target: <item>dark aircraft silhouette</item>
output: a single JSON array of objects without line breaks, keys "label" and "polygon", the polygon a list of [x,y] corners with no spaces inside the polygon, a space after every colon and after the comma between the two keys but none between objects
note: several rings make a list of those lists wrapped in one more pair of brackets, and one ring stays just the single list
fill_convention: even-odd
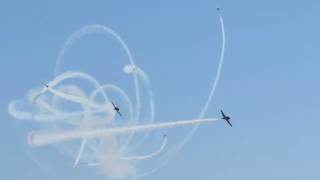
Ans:
[{"label": "dark aircraft silhouette", "polygon": [[48,88],[49,88],[49,84],[44,85]]},{"label": "dark aircraft silhouette", "polygon": [[224,120],[232,127],[232,123],[231,125],[230,120],[231,119],[228,115],[227,117],[221,109],[220,111],[223,117],[221,118]]},{"label": "dark aircraft silhouette", "polygon": [[166,138],[167,136],[167,134],[165,134],[164,133],[163,138]]},{"label": "dark aircraft silhouette", "polygon": [[116,106],[115,105],[112,101],[110,102],[112,103],[114,110],[120,115],[118,116],[122,116],[121,112],[120,114],[120,109]]}]

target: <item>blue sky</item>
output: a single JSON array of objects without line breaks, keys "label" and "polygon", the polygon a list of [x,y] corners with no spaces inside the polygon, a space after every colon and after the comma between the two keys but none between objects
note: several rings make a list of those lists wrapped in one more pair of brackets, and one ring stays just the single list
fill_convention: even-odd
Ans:
[{"label": "blue sky", "polygon": [[[229,128],[222,122],[202,126],[184,149],[170,161],[169,165],[145,179],[200,179],[204,180],[259,179],[263,180],[278,179],[320,179],[318,171],[320,159],[319,153],[318,109],[320,105],[319,90],[319,34],[320,26],[318,22],[320,2],[316,1],[255,1],[251,0],[237,1],[184,1],[180,0],[146,1],[115,1],[106,0],[102,1],[54,1],[50,2],[38,1],[2,1],[0,8],[0,46],[1,72],[0,81],[2,85],[0,107],[0,140],[2,144],[0,150],[0,179],[82,179],[104,179],[95,173],[84,171],[80,172],[67,167],[60,167],[56,173],[47,173],[30,160],[25,151],[24,140],[19,130],[25,125],[9,116],[7,112],[7,104],[13,99],[22,98],[29,89],[42,84],[52,78],[56,58],[66,38],[74,31],[85,25],[94,24],[102,24],[110,26],[123,37],[128,44],[136,61],[148,74],[152,82],[156,103],[156,119],[183,119],[196,117],[209,92],[210,82],[213,80],[219,55],[221,37],[218,18],[215,7],[221,7],[225,23],[227,42],[225,60],[221,79],[214,102],[210,107],[207,117],[218,117],[218,111],[221,107],[232,116],[233,128]],[[98,47],[91,46],[88,51],[94,52]],[[78,56],[82,56],[86,52],[79,52]]]}]

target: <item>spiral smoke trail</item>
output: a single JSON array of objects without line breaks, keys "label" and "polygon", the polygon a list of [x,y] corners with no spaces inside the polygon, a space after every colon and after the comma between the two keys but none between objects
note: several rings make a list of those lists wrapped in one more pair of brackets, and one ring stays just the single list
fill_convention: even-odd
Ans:
[{"label": "spiral smoke trail", "polygon": [[[31,106],[31,110],[21,108],[23,101],[12,100],[8,106],[8,111],[10,115],[17,119],[26,120],[39,124],[43,124],[47,127],[53,127],[40,130],[35,130],[29,133],[28,138],[28,144],[34,147],[56,144],[58,148],[62,144],[69,144],[68,149],[73,150],[71,155],[74,160],[74,168],[83,162],[90,167],[96,167],[106,176],[112,178],[117,178],[140,177],[151,174],[164,165],[168,161],[169,156],[179,152],[190,139],[197,129],[200,124],[211,123],[219,119],[213,118],[204,118],[213,99],[218,85],[224,60],[225,44],[225,37],[224,24],[222,16],[219,11],[219,19],[221,27],[222,37],[222,44],[219,62],[215,78],[208,97],[202,109],[197,118],[190,120],[184,120],[161,123],[155,122],[155,109],[153,93],[150,81],[146,73],[140,67],[135,64],[131,53],[127,45],[123,39],[109,27],[98,25],[90,25],[82,28],[71,35],[67,40],[58,56],[54,72],[54,77],[46,86],[41,89],[33,89],[28,95],[27,104]],[[134,100],[130,99],[126,90],[121,88],[114,84],[103,84],[90,75],[86,73],[78,71],[71,71],[61,72],[65,56],[73,45],[81,38],[92,33],[98,33],[104,35],[110,35],[117,40],[125,52],[129,62],[123,69],[124,73],[133,76],[134,92]],[[162,142],[157,149],[143,155],[136,155],[132,153],[130,148],[138,149],[150,141],[150,133],[157,130],[181,127],[183,126],[192,126],[192,128],[182,140],[175,146],[163,153],[167,146],[167,138],[165,135]],[[116,113],[112,104],[109,96],[111,92],[115,93],[120,99],[123,105],[122,110],[126,110],[127,117],[121,121],[121,126],[117,126],[114,121]],[[145,173],[139,174],[137,171],[137,162],[142,162],[159,156],[164,163],[150,168],[151,170]],[[88,92],[87,88],[71,83],[79,80],[88,83],[93,89],[93,91]],[[76,110],[63,106],[64,103],[71,104],[78,109]],[[145,104],[141,95],[142,90],[146,90]],[[80,141],[78,146],[74,146],[73,141]],[[103,97],[102,102],[95,99],[99,96]],[[147,111],[146,115],[141,111]],[[142,137],[137,140],[136,137]],[[143,136],[135,136],[139,134]]]}]

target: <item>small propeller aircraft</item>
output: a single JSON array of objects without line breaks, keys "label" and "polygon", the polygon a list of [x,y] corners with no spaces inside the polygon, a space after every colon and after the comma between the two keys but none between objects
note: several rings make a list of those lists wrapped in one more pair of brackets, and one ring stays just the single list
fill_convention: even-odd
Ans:
[{"label": "small propeller aircraft", "polygon": [[230,121],[231,118],[228,116],[227,117],[221,109],[220,111],[223,117],[221,118],[224,120],[232,127],[232,125]]},{"label": "small propeller aircraft", "polygon": [[112,104],[114,109],[118,114],[120,116],[122,116],[121,112],[120,114],[120,109],[111,101]]}]

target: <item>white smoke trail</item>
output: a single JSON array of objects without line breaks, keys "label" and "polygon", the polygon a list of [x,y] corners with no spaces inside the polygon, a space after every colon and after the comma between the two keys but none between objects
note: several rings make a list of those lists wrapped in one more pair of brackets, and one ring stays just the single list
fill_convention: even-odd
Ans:
[{"label": "white smoke trail", "polygon": [[198,119],[196,120],[188,120],[169,122],[144,125],[131,126],[127,127],[111,128],[99,129],[86,131],[80,130],[67,131],[55,132],[31,132],[28,137],[28,143],[33,146],[42,146],[65,141],[71,141],[69,140],[88,138],[88,139],[92,138],[96,138],[106,136],[112,136],[120,134],[125,134],[143,132],[151,130],[162,129],[172,128],[189,125],[194,125],[208,123],[218,120],[219,119]]},{"label": "white smoke trail", "polygon": [[84,114],[89,113],[94,113],[107,112],[104,110],[92,110],[88,111],[68,112],[67,113],[63,112],[54,114],[40,114],[34,115],[34,118],[32,118],[32,113],[30,112],[19,110],[18,111],[17,106],[15,102],[13,101],[14,102],[10,102],[8,106],[8,113],[13,117],[19,120],[32,120],[32,119],[38,122],[44,122],[42,123],[49,122],[59,122],[57,121],[67,120],[64,122],[69,122],[78,121]]},{"label": "white smoke trail", "polygon": [[[69,94],[61,92],[52,88],[49,86],[47,89],[53,94],[58,97],[62,98],[69,101],[81,104],[86,104],[86,105],[96,109],[101,109],[101,105],[89,100],[89,99],[79,96]],[[104,108],[108,108],[108,109],[112,110],[112,105],[110,102],[106,104],[109,105],[104,107]]]},{"label": "white smoke trail", "polygon": [[[141,156],[135,156],[125,157],[119,158],[122,160],[130,161],[145,160],[150,159],[160,154],[164,149],[167,143],[167,139],[166,135],[165,135],[162,142],[161,146],[155,151],[147,155]],[[101,164],[99,163],[86,163],[87,166],[91,166],[91,167],[95,166],[99,166]],[[97,152],[95,153],[99,153],[99,151],[93,147],[90,148],[92,148]]]},{"label": "white smoke trail", "polygon": [[54,113],[60,113],[60,111],[54,107],[48,104],[43,98],[39,92],[39,91],[34,90],[30,92],[28,96],[28,99],[32,106],[39,106],[46,110],[50,113],[56,114]]},{"label": "white smoke trail", "polygon": [[85,146],[87,142],[87,138],[84,138],[81,143],[81,145],[77,156],[76,157],[74,164],[73,168],[74,167],[76,167],[78,165],[84,150]]},{"label": "white smoke trail", "polygon": [[[87,128],[86,125],[87,127],[91,123],[87,120],[92,118],[92,113],[89,112],[91,108],[90,109],[90,105],[85,103],[81,103],[82,109],[88,113],[84,113],[83,121],[81,122],[80,127],[83,126],[85,127],[83,128]],[[84,151],[87,141],[87,140],[88,139],[84,138],[81,143],[79,151],[77,155],[74,163],[74,167],[76,167],[77,166],[79,162],[82,157],[82,155]],[[87,99],[85,93],[79,88],[76,87],[78,86],[65,86],[68,87],[73,87],[72,95],[73,94],[80,95],[80,97]],[[90,100],[89,102],[91,102]]]},{"label": "white smoke trail", "polygon": [[[225,35],[224,24],[222,16],[218,10],[219,15],[219,19],[221,27],[222,37],[222,45],[220,55],[219,62],[216,74],[216,76],[209,95],[206,102],[199,115],[198,114],[198,119],[202,119],[205,115],[207,112],[208,108],[214,97],[218,83],[220,79],[221,72],[224,60],[225,48]],[[175,153],[181,150],[183,146],[187,143],[196,131],[198,129],[198,125],[195,125],[191,130],[184,138],[175,148],[173,151],[173,153]]]},{"label": "white smoke trail", "polygon": [[[135,73],[141,78],[142,82],[146,85],[147,89],[148,96],[149,102],[147,103],[149,103],[148,107],[150,108],[149,110],[149,114],[148,121],[143,123],[150,124],[154,123],[155,119],[155,106],[154,102],[153,93],[150,81],[148,77],[144,71],[141,68],[137,67],[132,67],[133,74],[134,73]],[[146,139],[149,135],[150,131],[146,131],[144,135],[140,140],[140,141],[134,144],[135,147],[139,147]]]},{"label": "white smoke trail", "polygon": [[[115,85],[109,84],[105,85],[104,85],[99,88],[94,90],[92,94],[90,96],[90,100],[93,101],[95,97],[99,92],[104,91],[113,91],[119,94],[122,99],[128,107],[128,118],[130,120],[125,123],[128,125],[133,125],[137,123],[135,122],[134,121],[133,116],[134,116],[132,103],[129,97],[125,92],[125,91]],[[125,149],[127,147],[131,140],[133,136],[133,134],[130,134],[126,141],[121,148],[121,149]]]},{"label": "white smoke trail", "polygon": [[[12,101],[8,107],[8,112],[14,117],[18,119],[31,119],[41,123],[49,122],[56,131],[38,131],[29,133],[28,138],[28,143],[33,146],[42,146],[74,140],[82,140],[80,149],[75,149],[76,153],[71,152],[72,157],[75,157],[74,166],[77,166],[82,159],[87,162],[87,166],[99,166],[100,170],[108,176],[121,177],[140,177],[135,174],[135,165],[130,162],[149,159],[158,155],[162,152],[167,143],[167,138],[164,139],[159,149],[147,155],[141,156],[133,156],[128,153],[128,146],[137,148],[146,141],[150,131],[159,129],[172,128],[189,125],[194,126],[184,138],[170,151],[162,157],[178,152],[189,140],[195,132],[199,124],[212,122],[219,119],[203,119],[214,96],[219,81],[224,59],[225,43],[225,36],[223,20],[221,14],[219,13],[222,35],[222,45],[219,63],[217,70],[215,79],[208,98],[197,119],[185,121],[179,121],[164,123],[154,123],[154,103],[152,90],[150,81],[144,71],[135,65],[130,50],[121,37],[108,27],[97,25],[87,26],[72,34],[68,39],[58,57],[55,69],[56,77],[48,84],[48,88],[44,87],[41,91],[31,95],[29,98],[32,106],[32,112],[27,111],[21,107],[21,103],[17,101]],[[114,85],[102,85],[94,78],[87,74],[80,72],[68,72],[57,75],[60,71],[64,56],[75,41],[86,35],[93,33],[111,34],[114,38],[118,40],[126,53],[131,64],[124,67],[124,72],[133,76],[135,92],[135,107],[132,103],[125,91]],[[110,91],[116,92],[121,98],[128,109],[128,117],[125,117],[126,121],[121,122],[122,127],[116,126],[113,123],[115,112],[107,96]],[[64,80],[73,78],[84,80],[90,83],[94,88],[93,92],[89,92],[88,97],[81,89],[74,85],[60,85]],[[144,84],[147,91],[147,113],[141,113],[142,105],[140,94],[142,89],[140,83]],[[65,112],[68,108],[59,107],[65,101],[75,103],[83,108],[79,111]],[[137,133],[142,133],[142,138],[137,141],[133,136]],[[99,95],[103,95],[104,101],[103,103],[95,101]],[[88,155],[86,150],[84,155],[84,148],[89,147],[88,152],[95,151],[94,155]],[[158,166],[144,175],[155,172],[159,167]],[[62,124],[61,119],[70,124]],[[60,105],[60,100],[64,100]],[[62,131],[57,131],[57,127]],[[168,159],[163,159],[166,163]]]},{"label": "white smoke trail", "polygon": [[[128,46],[122,38],[122,37],[110,28],[102,25],[96,24],[92,25],[90,25],[86,26],[75,32],[68,38],[58,56],[55,67],[54,74],[54,75],[58,75],[60,71],[64,58],[65,55],[75,42],[85,36],[94,33],[100,33],[104,35],[110,35],[116,39],[124,50],[132,67],[137,67],[135,64],[132,54]],[[135,93],[136,103],[135,108],[136,106],[134,122],[138,123],[137,122],[139,119],[141,110],[140,89],[139,81],[138,76],[136,73],[132,73],[134,79]]]},{"label": "white smoke trail", "polygon": [[[101,86],[97,80],[91,76],[87,74],[80,72],[68,71],[56,76],[51,82],[48,83],[49,87],[53,88],[54,87],[58,84],[65,80],[70,79],[74,79],[76,78],[81,79],[87,81],[92,84],[95,88],[99,88]],[[49,88],[44,87],[43,88],[40,93],[40,94],[44,94],[48,89]],[[105,95],[104,92],[102,94],[105,99],[108,99],[106,93]]]},{"label": "white smoke trail", "polygon": [[[77,31],[70,36],[59,54],[54,72],[56,76],[60,71],[61,73],[61,67],[64,60],[64,57],[68,50],[72,46],[74,42],[86,35],[93,33],[100,33],[104,35],[110,35],[115,38],[119,42],[126,53],[127,56],[130,62],[130,66],[133,67],[137,67],[134,62],[132,55],[127,45],[120,36],[111,29],[108,27],[100,25],[89,25],[91,26],[86,26]],[[140,79],[141,77],[143,82],[145,83],[150,81],[145,81],[146,78],[142,77],[140,73],[129,73],[133,75],[135,91],[135,107],[133,123],[131,124],[138,124],[139,119],[140,120],[144,118],[140,117],[141,111],[140,87],[139,77]],[[152,93],[148,93],[150,94],[149,98],[153,99],[149,101],[153,104],[149,104],[150,110],[150,117],[148,117],[150,123],[154,121],[154,112],[153,97]],[[123,145],[121,149],[126,148],[128,144],[132,145],[133,143],[130,143],[132,138],[134,134],[132,134],[127,138],[127,142]],[[146,134],[142,140],[140,140],[140,145],[141,144],[147,136],[148,132]],[[147,87],[151,87],[151,85],[147,83]],[[134,143],[138,147],[139,143]]]},{"label": "white smoke trail", "polygon": [[135,156],[127,157],[123,158],[123,159],[131,161],[134,160],[144,160],[152,158],[158,155],[162,152],[165,147],[167,143],[167,138],[165,135],[162,143],[162,144],[158,150],[150,154],[142,156]]},{"label": "white smoke trail", "polygon": [[[80,111],[68,112],[63,112],[44,101],[43,100],[42,96],[38,96],[36,101],[33,101],[33,98],[31,97],[31,101],[36,102],[34,103],[31,102],[33,106],[37,105],[39,107],[43,110],[49,111],[48,112],[39,114],[32,114],[32,112],[25,111],[21,109],[20,101],[13,101],[9,103],[8,108],[8,113],[17,119],[26,120],[34,120],[40,122],[47,122],[52,121],[66,120],[71,121],[76,120],[90,113],[108,112],[112,111],[112,107],[111,103],[104,104],[103,106],[97,104],[92,101],[93,95],[89,100],[85,96],[80,90],[76,94],[73,90],[71,94],[67,94],[60,91],[51,89],[50,91],[57,97],[63,98],[67,100],[75,102],[80,103],[84,110]],[[126,103],[130,103],[129,104],[131,110],[132,108],[131,102],[128,102],[128,98],[126,94],[118,88],[117,91],[126,99]],[[98,110],[90,110],[89,106],[92,106]],[[63,89],[68,86],[62,86]],[[67,87],[72,87],[71,85]],[[33,93],[39,94],[37,92]],[[109,86],[104,87],[108,88]]]}]

